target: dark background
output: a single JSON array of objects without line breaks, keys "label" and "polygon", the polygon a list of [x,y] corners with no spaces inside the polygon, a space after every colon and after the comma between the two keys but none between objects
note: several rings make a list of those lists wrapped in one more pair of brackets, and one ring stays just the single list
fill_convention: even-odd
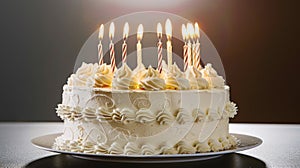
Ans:
[{"label": "dark background", "polygon": [[62,86],[72,71],[77,55],[85,41],[98,27],[100,23],[105,23],[116,17],[133,12],[147,10],[158,10],[173,13],[194,21],[198,21],[217,49],[221,57],[226,72],[227,82],[231,87],[231,98],[239,105],[239,113],[232,122],[300,123],[299,98],[299,61],[299,5],[291,1],[278,0],[274,1],[256,0],[187,0],[176,6],[170,7],[160,7],[159,3],[155,6],[139,4],[123,6],[117,5],[117,0],[110,1],[90,0],[2,0],[0,4],[0,19],[1,23],[0,32],[1,64],[0,68],[1,76],[0,88],[1,92],[1,114],[0,121],[60,121],[55,112],[55,107],[61,100]]}]

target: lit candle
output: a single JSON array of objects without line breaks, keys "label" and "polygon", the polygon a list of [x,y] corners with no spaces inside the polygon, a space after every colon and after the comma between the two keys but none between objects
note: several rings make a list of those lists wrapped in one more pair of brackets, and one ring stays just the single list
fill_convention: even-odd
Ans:
[{"label": "lit candle", "polygon": [[188,40],[188,63],[191,67],[192,63],[192,47],[191,40],[194,33],[193,27],[194,26],[190,23],[187,24]]},{"label": "lit candle", "polygon": [[195,24],[195,36],[196,40],[195,49],[195,64],[194,66],[198,69],[202,68],[201,67],[201,63],[200,58],[201,60],[200,55],[200,44],[199,40],[200,36],[200,32],[199,27],[197,21]]},{"label": "lit candle", "polygon": [[138,68],[140,66],[142,66],[142,47],[141,42],[143,35],[143,25],[141,24],[139,24],[137,34],[137,41],[138,39],[137,48],[137,64]]},{"label": "lit candle", "polygon": [[196,50],[195,37],[195,31],[193,25],[191,27],[190,39],[192,40],[192,63],[195,68],[196,66],[196,53],[195,48]]},{"label": "lit candle", "polygon": [[99,40],[98,49],[98,53],[99,65],[103,64],[104,60],[103,62],[103,49],[101,41],[102,41],[104,33],[104,26],[102,23],[99,29],[99,33],[98,36]]},{"label": "lit candle", "polygon": [[188,48],[186,40],[187,42],[187,30],[185,25],[183,23],[182,25],[182,37],[184,41],[183,51],[184,65],[184,71],[186,71],[189,64],[188,61]]},{"label": "lit candle", "polygon": [[123,39],[124,41],[122,47],[122,60],[123,64],[126,63],[127,53],[127,46],[126,41],[128,37],[129,29],[129,25],[127,21],[124,26],[123,33]]},{"label": "lit candle", "polygon": [[114,45],[112,40],[113,40],[115,28],[113,21],[110,25],[109,32],[110,43],[109,48],[110,52],[111,66],[113,72],[114,72],[116,67],[115,60]]},{"label": "lit candle", "polygon": [[171,42],[172,36],[172,27],[170,19],[167,19],[166,22],[165,27],[167,39],[167,55],[168,67],[169,69],[172,64],[172,46]]},{"label": "lit candle", "polygon": [[161,23],[159,23],[157,24],[157,28],[158,44],[157,43],[158,51],[158,63],[157,68],[160,73],[162,72],[162,44],[161,40],[162,36],[162,28]]}]

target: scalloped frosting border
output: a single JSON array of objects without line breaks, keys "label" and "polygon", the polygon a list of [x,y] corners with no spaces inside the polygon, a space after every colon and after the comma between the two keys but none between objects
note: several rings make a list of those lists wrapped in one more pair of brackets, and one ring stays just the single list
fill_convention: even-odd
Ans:
[{"label": "scalloped frosting border", "polygon": [[132,122],[136,122],[145,124],[150,123],[157,122],[161,125],[168,124],[175,120],[180,124],[184,124],[187,122],[199,122],[205,119],[211,121],[218,120],[227,117],[233,118],[237,113],[237,108],[235,103],[231,102],[227,102],[223,111],[219,110],[215,111],[212,109],[207,108],[207,110],[205,111],[198,109],[194,109],[192,113],[188,114],[183,108],[178,109],[174,115],[166,110],[159,111],[156,115],[147,108],[142,108],[136,111],[126,108],[121,109],[117,108],[110,110],[106,108],[97,108],[97,109],[89,107],[84,108],[78,107],[80,106],[72,107],[67,105],[59,104],[56,110],[57,115],[63,120],[74,121],[88,121],[111,122],[117,122],[125,124]]},{"label": "scalloped frosting border", "polygon": [[190,154],[197,153],[214,152],[231,149],[236,147],[239,143],[238,139],[233,136],[229,134],[225,137],[221,137],[216,139],[210,139],[204,142],[200,143],[198,140],[193,143],[188,143],[184,141],[180,141],[175,146],[171,146],[164,144],[157,146],[147,145],[149,144],[138,145],[133,142],[127,142],[126,144],[122,144],[115,142],[110,145],[90,142],[86,142],[82,139],[72,140],[65,140],[60,136],[56,138],[53,147],[53,149],[66,151],[71,152],[83,153],[96,154],[111,154],[134,155],[150,155],[165,154],[163,155],[170,154]]}]

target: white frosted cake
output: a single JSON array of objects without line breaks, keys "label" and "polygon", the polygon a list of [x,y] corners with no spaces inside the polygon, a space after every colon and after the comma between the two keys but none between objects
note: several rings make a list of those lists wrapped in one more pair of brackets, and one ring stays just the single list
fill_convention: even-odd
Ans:
[{"label": "white frosted cake", "polygon": [[113,73],[109,65],[88,64],[83,63],[76,73],[70,76],[67,83],[63,88],[62,103],[57,106],[57,114],[64,122],[64,133],[56,139],[53,147],[58,150],[87,153],[102,154],[143,155],[174,154],[182,154],[204,152],[219,151],[234,148],[237,142],[235,138],[229,134],[229,118],[233,118],[237,111],[237,107],[229,98],[229,88],[222,77],[213,69],[210,63],[200,70],[190,65],[184,73],[174,64],[168,68],[165,64],[161,73],[151,67],[138,66],[133,72],[125,63]]}]

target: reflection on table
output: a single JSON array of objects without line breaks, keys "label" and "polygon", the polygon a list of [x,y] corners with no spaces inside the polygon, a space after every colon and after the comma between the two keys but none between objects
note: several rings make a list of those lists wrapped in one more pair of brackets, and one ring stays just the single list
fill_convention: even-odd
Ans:
[{"label": "reflection on table", "polygon": [[125,168],[137,167],[150,168],[155,168],[162,167],[166,168],[170,167],[179,168],[191,167],[212,168],[216,167],[229,168],[244,168],[248,167],[259,168],[267,168],[266,164],[263,161],[253,157],[236,153],[224,155],[218,158],[201,161],[190,162],[174,163],[149,163],[145,164],[141,163],[117,163],[107,162],[93,161],[82,159],[76,158],[70,155],[66,155],[62,154],[42,158],[29,163],[23,167],[28,168],[39,168],[44,167],[59,168],[64,167],[62,168],[66,168],[85,167],[83,168],[92,167],[96,167]]}]

